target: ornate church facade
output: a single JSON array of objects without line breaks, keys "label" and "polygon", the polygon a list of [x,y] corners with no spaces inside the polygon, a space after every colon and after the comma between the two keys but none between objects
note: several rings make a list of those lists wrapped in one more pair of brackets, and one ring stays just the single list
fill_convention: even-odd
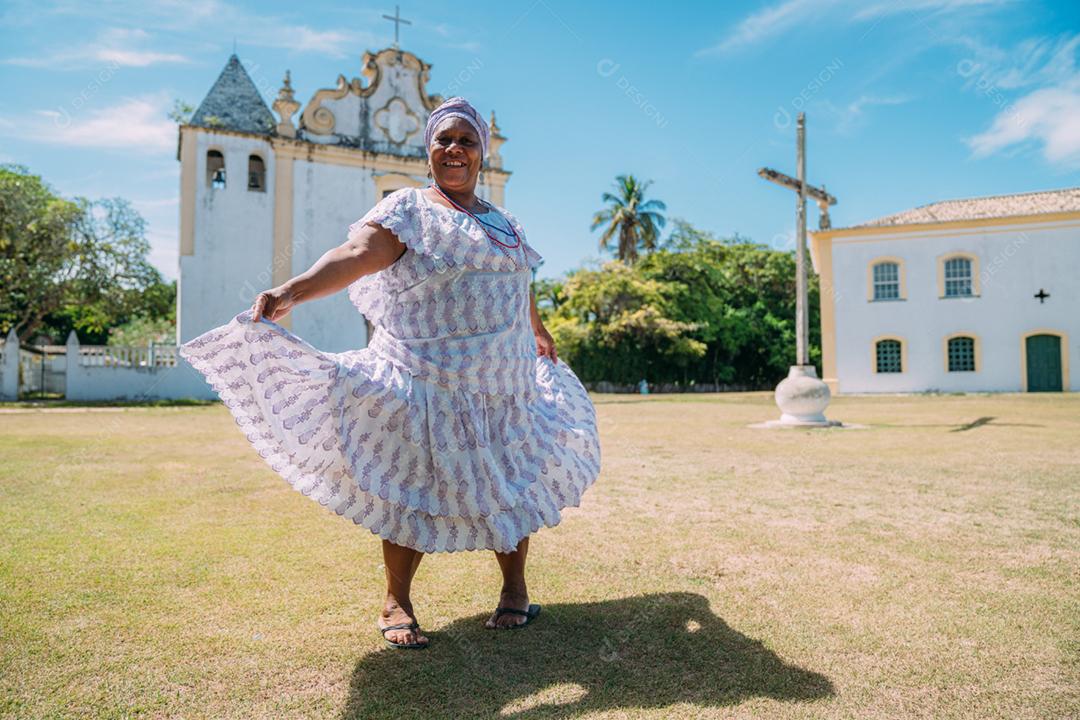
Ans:
[{"label": "ornate church facade", "polygon": [[[303,108],[295,98],[288,70],[271,112],[235,53],[189,121],[179,127],[180,203],[177,333],[180,344],[226,321],[251,306],[256,295],[308,269],[321,255],[346,240],[348,226],[394,189],[428,184],[423,131],[430,113],[444,98],[426,91],[431,66],[407,51],[391,48],[363,55],[363,79],[338,76],[335,88],[316,90]],[[322,351],[339,352],[367,345],[367,325],[343,292],[295,307],[280,323]],[[503,168],[499,149],[504,141],[492,113],[489,153],[476,194],[498,205],[504,205],[504,190],[510,173]]]}]

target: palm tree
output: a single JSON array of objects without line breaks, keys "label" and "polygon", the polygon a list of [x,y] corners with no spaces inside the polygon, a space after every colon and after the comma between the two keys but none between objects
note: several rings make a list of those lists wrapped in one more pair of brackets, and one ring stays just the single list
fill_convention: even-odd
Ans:
[{"label": "palm tree", "polygon": [[605,192],[601,199],[609,205],[594,215],[591,230],[607,224],[599,241],[600,249],[607,250],[611,238],[618,232],[617,258],[631,264],[637,260],[639,246],[648,252],[656,247],[660,228],[664,226],[666,219],[659,211],[666,210],[666,205],[661,200],[645,200],[644,192],[653,181],[641,182],[632,175],[618,175],[615,182],[616,193]]}]

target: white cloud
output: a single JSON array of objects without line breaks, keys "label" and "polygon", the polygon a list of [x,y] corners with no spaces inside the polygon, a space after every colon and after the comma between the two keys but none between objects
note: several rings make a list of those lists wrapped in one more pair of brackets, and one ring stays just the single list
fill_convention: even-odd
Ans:
[{"label": "white cloud", "polygon": [[111,28],[104,31],[93,41],[82,45],[28,57],[14,57],[3,60],[5,64],[27,67],[44,68],[55,70],[85,70],[87,63],[101,63],[114,69],[122,67],[143,67],[166,63],[187,63],[191,60],[182,54],[141,49],[136,46],[152,42],[153,36],[143,30],[134,30],[119,28]]},{"label": "white cloud", "polygon": [[[1000,108],[987,129],[965,140],[975,157],[985,157],[1002,151],[1042,147],[1042,157],[1049,163],[1073,168],[1080,167],[1080,71],[1077,67],[1077,56],[1080,49],[1080,34],[1055,38],[1036,38],[1025,40],[1010,52],[968,40],[963,43],[973,51],[973,56],[958,63],[957,71],[967,79],[967,86]],[[1018,99],[1012,102],[1011,91],[1027,91]]]},{"label": "white cloud", "polygon": [[743,18],[715,45],[697,51],[696,56],[718,55],[745,48],[777,37],[796,27],[818,20],[849,22],[865,22],[904,12],[946,12],[979,6],[995,6],[1005,4],[1012,0],[910,0],[876,4],[868,6],[858,0],[784,0],[779,3],[763,8]]},{"label": "white cloud", "polygon": [[956,39],[956,43],[970,51],[957,65],[957,72],[968,81],[969,86],[983,86],[992,85],[1001,90],[1011,90],[1037,85],[1055,84],[1068,81],[1078,73],[1076,61],[1080,44],[1080,33],[1053,38],[1039,37],[1025,39],[1012,50],[986,44],[974,38],[965,36]]},{"label": "white cloud", "polygon": [[7,58],[3,62],[10,65],[57,70],[85,70],[85,62],[99,62],[111,67],[146,67],[152,65],[166,63],[188,63],[191,59],[179,54],[135,51],[110,48],[86,46],[75,50],[44,56]]},{"label": "white cloud", "polygon": [[879,97],[867,95],[863,95],[849,105],[847,109],[849,115],[856,116],[861,115],[865,107],[877,105],[896,105],[908,102],[910,98],[905,96],[883,97]]},{"label": "white cloud", "polygon": [[1016,0],[908,0],[899,2],[879,3],[861,8],[854,14],[853,19],[858,20],[875,19],[887,15],[896,14],[902,12],[917,12],[921,11],[938,12],[945,12],[976,7],[987,7],[1007,4]]},{"label": "white cloud", "polygon": [[763,9],[749,15],[742,20],[717,45],[697,51],[699,56],[719,54],[751,45],[783,33],[797,24],[838,4],[842,0],[785,0],[780,3]]},{"label": "white cloud", "polygon": [[[167,282],[178,279],[179,251],[178,233],[174,231],[170,232],[160,232],[154,229],[156,225],[153,221],[149,221],[146,237],[150,244],[150,249],[147,260],[161,272],[163,279]],[[176,227],[176,219],[172,218],[167,226]]]},{"label": "white cloud", "polygon": [[280,32],[281,28],[270,26],[263,29],[256,42],[272,46],[292,49],[309,52],[324,52],[340,57],[349,54],[355,49],[353,43],[353,35],[334,30],[322,31],[306,27],[288,28],[284,33]]},{"label": "white cloud", "polygon": [[[148,260],[160,270],[167,281],[177,278],[178,272],[179,245],[178,238],[178,215],[179,197],[175,195],[171,197],[142,200],[132,200],[132,205],[148,223],[146,236],[151,246]],[[180,168],[176,168],[177,174]]]},{"label": "white cloud", "polygon": [[975,157],[984,157],[1014,146],[1041,144],[1043,158],[1051,163],[1080,169],[1080,81],[1072,84],[1036,90],[999,112],[988,130],[966,139]]},{"label": "white cloud", "polygon": [[843,134],[849,133],[866,123],[867,109],[875,107],[897,105],[903,105],[912,101],[912,97],[905,95],[880,96],[874,95],[861,95],[846,106],[838,107],[827,101],[822,104],[828,115],[832,117],[837,132]]},{"label": "white cloud", "polygon": [[474,39],[467,39],[475,36],[475,31],[461,28],[442,23],[427,28],[448,41],[441,43],[441,47],[469,52],[479,52],[482,47],[481,43]]},{"label": "white cloud", "polygon": [[189,58],[179,54],[101,48],[96,54],[95,59],[122,66],[133,67],[145,67],[151,65],[165,63],[183,63],[190,62]]},{"label": "white cloud", "polygon": [[368,31],[350,29],[358,26],[373,25],[375,12],[362,14],[372,18],[367,22],[358,22],[350,17],[350,22],[335,22],[330,29],[315,27],[265,12],[251,12],[238,6],[215,0],[203,0],[197,22],[193,20],[191,29],[202,29],[216,33],[233,32],[239,47],[252,46],[267,47],[325,55],[334,58],[357,57],[367,48],[387,44],[387,35]]},{"label": "white cloud", "polygon": [[[125,65],[140,66],[170,62],[192,62],[186,56],[138,46],[153,37],[148,31],[172,34],[198,34],[206,38],[235,39],[239,48],[257,46],[321,54],[336,58],[356,56],[368,47],[386,43],[386,35],[350,28],[372,24],[376,17],[375,11],[358,11],[368,22],[357,22],[355,12],[350,13],[348,22],[334,22],[330,28],[319,28],[288,18],[274,15],[262,10],[254,11],[220,0],[115,0],[109,3],[109,16],[130,18],[145,30],[109,29],[101,40],[73,48],[61,48],[42,57],[15,57],[4,60],[8,64],[55,69],[81,69],[79,62],[120,62]],[[42,8],[32,3],[21,3],[8,8],[1,18],[11,26],[41,27],[56,22],[58,16],[84,20],[91,29],[102,16],[101,2],[74,1]]]},{"label": "white cloud", "polygon": [[179,196],[171,196],[173,197],[149,200],[131,200],[134,207],[144,214],[148,211],[156,211],[162,208],[173,208],[178,207],[179,201]]},{"label": "white cloud", "polygon": [[88,112],[84,115],[73,115],[63,107],[58,110],[39,110],[32,114],[18,118],[4,117],[0,123],[0,134],[28,141],[71,147],[102,148],[122,148],[133,153],[152,154],[175,150],[177,139],[177,126],[166,116],[172,102],[164,92],[124,100],[118,105]]}]

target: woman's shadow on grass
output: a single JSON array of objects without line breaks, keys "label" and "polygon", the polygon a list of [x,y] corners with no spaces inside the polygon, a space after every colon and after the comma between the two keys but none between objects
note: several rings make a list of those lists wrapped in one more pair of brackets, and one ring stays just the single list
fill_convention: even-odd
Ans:
[{"label": "woman's shadow on grass", "polygon": [[764,645],[736,631],[711,612],[706,597],[680,591],[597,602],[545,605],[537,620],[521,630],[487,630],[482,625],[486,615],[472,616],[435,631],[424,630],[432,644],[425,650],[386,649],[367,655],[356,665],[343,718],[461,718],[465,717],[568,718],[585,712],[619,708],[659,708],[680,703],[707,707],[731,705],[758,696],[793,702],[817,700],[834,694],[832,683],[821,674],[786,663]]}]

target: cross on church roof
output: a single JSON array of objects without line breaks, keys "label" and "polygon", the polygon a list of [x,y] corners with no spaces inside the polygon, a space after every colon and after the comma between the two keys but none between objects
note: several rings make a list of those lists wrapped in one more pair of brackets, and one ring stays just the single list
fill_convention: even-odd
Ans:
[{"label": "cross on church roof", "polygon": [[405,20],[400,17],[400,10],[399,6],[395,5],[395,15],[392,16],[384,14],[383,18],[391,21],[395,23],[395,33],[394,48],[399,48],[399,28],[400,24],[411,24],[411,21]]}]

